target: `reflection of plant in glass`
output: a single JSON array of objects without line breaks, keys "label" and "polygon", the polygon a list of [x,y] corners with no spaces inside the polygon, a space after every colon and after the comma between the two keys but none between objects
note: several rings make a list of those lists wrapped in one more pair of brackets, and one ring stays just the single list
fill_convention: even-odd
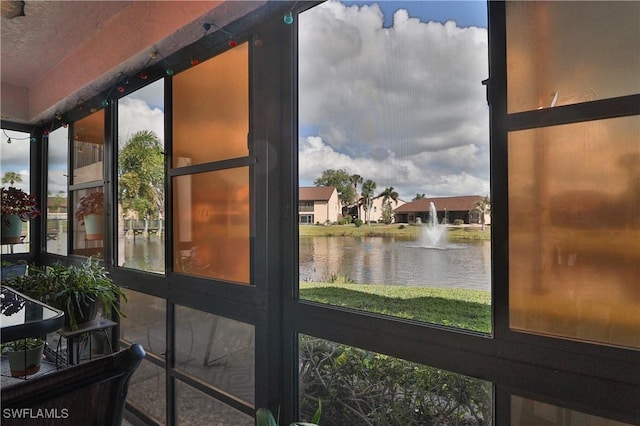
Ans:
[{"label": "reflection of plant in glass", "polygon": [[[25,222],[40,215],[41,213],[37,205],[37,200],[35,196],[28,194],[22,190],[12,186],[7,187],[2,187],[1,209],[2,215],[17,215],[21,221]],[[8,221],[4,217],[3,220]]]},{"label": "reflection of plant in glass", "polygon": [[84,218],[89,215],[93,214],[98,215],[104,214],[104,197],[102,192],[91,192],[81,198],[78,204],[75,214],[76,219],[82,224],[84,223]]},{"label": "reflection of plant in glass", "polygon": [[2,298],[2,303],[0,309],[0,313],[5,316],[10,316],[22,310],[26,302],[26,299],[19,295],[9,290],[2,286],[0,297]]}]

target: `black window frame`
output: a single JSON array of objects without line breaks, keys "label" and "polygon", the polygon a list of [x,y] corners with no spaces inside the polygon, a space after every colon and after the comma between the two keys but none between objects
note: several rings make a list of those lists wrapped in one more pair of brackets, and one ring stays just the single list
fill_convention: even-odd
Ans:
[{"label": "black window frame", "polygon": [[[507,135],[509,131],[574,122],[577,115],[587,120],[640,115],[640,94],[536,111],[507,114],[505,1],[488,2],[490,75],[487,95],[491,110],[492,286],[493,336],[298,300],[298,287],[297,78],[297,14],[322,2],[269,2],[257,11],[226,26],[225,31],[180,50],[166,60],[180,65],[174,71],[189,67],[191,54],[205,50],[212,56],[226,49],[229,33],[252,43],[250,58],[250,107],[253,118],[250,138],[257,161],[252,184],[258,183],[252,196],[255,225],[252,247],[252,274],[256,274],[255,287],[221,283],[211,286],[211,281],[172,273],[162,276],[117,267],[111,251],[105,253],[105,263],[116,282],[130,289],[167,300],[167,329],[174,325],[176,303],[254,325],[256,329],[255,407],[231,400],[224,401],[246,414],[256,407],[280,409],[283,424],[297,419],[298,334],[306,334],[483,379],[495,383],[495,425],[510,425],[510,396],[516,395],[624,422],[640,424],[640,358],[636,350],[549,337],[513,331],[508,326],[508,204]],[[31,190],[39,195],[41,206],[46,199],[46,125],[26,126],[2,121],[2,128],[28,131],[43,143],[32,144],[31,171],[43,170],[42,176],[31,181]],[[62,256],[44,252],[46,221],[36,218],[29,258],[39,264],[81,261],[76,255]],[[175,378],[184,378],[172,371],[172,350],[176,336],[167,331],[167,358],[147,357],[152,363],[167,368],[167,424],[175,424]],[[171,76],[167,76],[162,63],[148,69],[149,82],[165,79],[165,140],[170,147]],[[104,99],[116,99],[119,95],[110,89],[89,100],[84,107],[65,112],[63,122],[70,123],[87,115],[93,104],[99,108]],[[117,121],[117,106],[111,101],[106,108],[106,140],[114,138]],[[106,178],[117,175],[113,143],[105,146]],[[171,235],[171,190],[166,186],[167,235]],[[118,239],[113,223],[106,229],[105,248]],[[106,197],[113,197],[115,186],[112,178],[105,186]],[[293,24],[283,23],[283,15],[293,12]],[[172,257],[167,243],[167,265]],[[204,389],[213,397],[223,395]],[[142,421],[154,421],[141,415]],[[167,170],[166,185],[171,181]]]}]

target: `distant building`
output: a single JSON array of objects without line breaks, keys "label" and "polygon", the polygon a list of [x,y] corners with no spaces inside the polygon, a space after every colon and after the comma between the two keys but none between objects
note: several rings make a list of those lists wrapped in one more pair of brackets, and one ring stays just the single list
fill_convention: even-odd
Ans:
[{"label": "distant building", "polygon": [[299,187],[298,223],[303,224],[310,224],[321,223],[321,224],[338,222],[341,211],[341,207],[340,202],[336,188],[332,186],[318,186],[314,187]]},{"label": "distant building", "polygon": [[[369,215],[368,217],[363,206],[358,206],[358,217],[364,221],[368,220],[371,222],[377,222],[382,220],[383,216],[383,200],[380,196],[372,199],[372,204],[369,211]],[[396,201],[390,201],[391,207],[393,210],[407,203],[403,200],[399,199]],[[394,221],[398,222],[397,221],[394,216]]]},{"label": "distant building", "polygon": [[[419,218],[422,223],[427,223],[430,219],[430,203],[434,203],[439,224],[453,223],[457,220],[461,220],[466,224],[481,224],[480,218],[481,212],[476,209],[476,204],[486,197],[475,195],[470,196],[427,198],[421,199],[404,204],[394,210],[395,221],[401,223],[415,223]],[[485,224],[490,224],[490,214],[485,214]]]}]

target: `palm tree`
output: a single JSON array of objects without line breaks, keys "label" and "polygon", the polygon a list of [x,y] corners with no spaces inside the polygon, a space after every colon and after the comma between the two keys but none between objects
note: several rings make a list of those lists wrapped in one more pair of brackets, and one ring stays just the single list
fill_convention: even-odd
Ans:
[{"label": "palm tree", "polygon": [[476,202],[475,205],[475,209],[479,211],[480,213],[480,222],[482,226],[482,230],[485,230],[485,215],[489,213],[491,209],[490,201],[488,195],[481,200]]},{"label": "palm tree", "polygon": [[118,190],[119,200],[122,204],[124,210],[133,210],[137,212],[139,217],[156,217],[164,212],[164,156],[162,151],[163,147],[157,135],[153,131],[143,130],[135,133],[129,138],[119,152],[118,162],[119,186]]},{"label": "palm tree", "polygon": [[[354,174],[349,177],[350,182],[353,186],[354,192],[353,191],[354,197],[356,199],[353,200],[356,207],[360,205],[360,201],[358,196],[358,192],[357,188],[359,184],[362,184],[363,180],[361,176],[357,174]],[[359,209],[355,209],[357,210],[358,219],[359,217]]]},{"label": "palm tree", "polygon": [[1,180],[2,184],[4,184],[9,183],[11,187],[15,183],[19,183],[23,181],[20,173],[11,171],[9,171],[4,174]]},{"label": "palm tree", "polygon": [[425,199],[426,197],[425,193],[419,194],[421,193],[417,193],[415,197],[411,200],[414,201],[416,201],[421,199]]},{"label": "palm tree", "polygon": [[396,205],[398,200],[399,195],[394,189],[394,187],[388,187],[375,198],[382,198],[383,210],[383,218],[387,224],[392,223],[392,214],[391,201],[393,201]]},{"label": "palm tree", "polygon": [[373,199],[374,199],[373,195],[376,187],[376,183],[371,180],[368,180],[363,183],[362,188],[362,196],[360,200],[360,204],[361,204],[364,210],[365,214],[365,220],[370,224],[370,210],[373,203]]}]

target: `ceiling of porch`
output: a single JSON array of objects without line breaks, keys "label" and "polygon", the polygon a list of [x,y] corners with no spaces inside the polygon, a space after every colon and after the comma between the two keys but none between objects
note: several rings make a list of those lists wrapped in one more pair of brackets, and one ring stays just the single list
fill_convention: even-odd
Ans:
[{"label": "ceiling of porch", "polygon": [[264,1],[107,1],[37,1],[25,0],[24,16],[1,17],[1,59],[0,63],[1,93],[0,116],[4,120],[27,124],[45,123],[53,119],[58,111],[62,113],[116,84],[117,80],[161,60],[181,48],[196,41],[204,35],[203,24],[208,22],[222,27],[261,6]]}]

